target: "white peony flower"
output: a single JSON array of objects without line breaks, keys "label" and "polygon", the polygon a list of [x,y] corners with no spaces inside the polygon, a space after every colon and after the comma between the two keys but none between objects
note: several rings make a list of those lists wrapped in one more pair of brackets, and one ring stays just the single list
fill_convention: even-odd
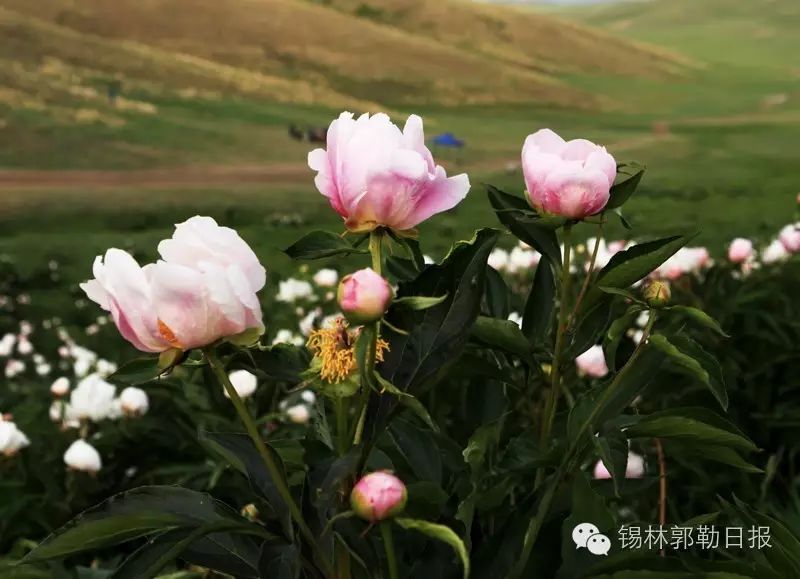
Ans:
[{"label": "white peony flower", "polygon": [[69,419],[100,421],[114,417],[117,411],[114,406],[116,393],[116,388],[104,380],[97,374],[90,374],[80,381],[71,393],[69,407],[67,414]]},{"label": "white peony flower", "polygon": [[120,397],[121,409],[125,415],[134,416],[142,416],[149,410],[149,399],[147,393],[142,389],[134,387],[126,387],[121,393]]},{"label": "white peony flower", "polygon": [[81,439],[78,439],[68,448],[63,457],[65,464],[71,469],[78,471],[87,472],[93,474],[99,471],[102,466],[102,461],[99,453],[93,446]]},{"label": "white peony flower", "polygon": [[290,278],[279,283],[279,292],[275,299],[280,302],[292,303],[300,299],[308,299],[313,297],[314,293],[311,284],[305,281]]},{"label": "white peony flower", "polygon": [[[229,374],[229,378],[235,390],[242,399],[250,397],[255,391],[257,387],[257,377],[249,371],[240,369],[234,371]],[[229,398],[227,390],[224,391],[225,396]]]},{"label": "white peony flower", "polygon": [[26,435],[17,427],[15,423],[8,421],[0,420],[0,452],[7,457],[13,456],[22,448],[29,446],[30,442]]},{"label": "white peony flower", "polygon": [[304,404],[297,404],[286,409],[286,414],[290,420],[292,422],[296,424],[306,424],[310,418],[310,413],[308,407]]},{"label": "white peony flower", "polygon": [[316,273],[313,277],[314,282],[320,287],[334,287],[338,282],[338,271],[328,268],[323,268]]}]

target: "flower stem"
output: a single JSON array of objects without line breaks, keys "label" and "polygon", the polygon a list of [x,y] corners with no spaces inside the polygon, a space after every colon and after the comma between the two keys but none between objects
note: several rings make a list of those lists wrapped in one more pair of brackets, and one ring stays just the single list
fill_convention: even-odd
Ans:
[{"label": "flower stem", "polygon": [[380,524],[380,529],[384,544],[385,551],[387,559],[387,564],[389,575],[389,579],[398,579],[398,572],[391,525],[391,521],[385,521]]},{"label": "flower stem", "polygon": [[211,347],[204,350],[205,357],[217,379],[227,392],[241,421],[254,444],[278,492],[288,507],[293,518],[301,533],[314,551],[325,576],[333,579],[335,576],[330,563],[320,547],[314,535],[305,522],[301,511],[291,494],[289,487],[272,455],[260,435],[257,428],[244,403],[231,382],[222,362]]},{"label": "flower stem", "polygon": [[567,302],[569,298],[572,278],[570,274],[571,254],[571,233],[572,225],[568,222],[564,227],[563,239],[564,245],[564,250],[559,311],[559,316],[551,377],[551,387],[546,402],[540,440],[543,445],[547,443],[551,432],[557,408],[560,390],[562,358],[567,327],[567,317],[568,311]]},{"label": "flower stem", "polygon": [[577,316],[578,310],[588,290],[589,285],[593,275],[601,241],[602,240],[603,226],[603,220],[598,225],[598,230],[587,272],[580,292],[577,298],[572,311],[568,325],[569,328],[575,323],[575,319]]}]

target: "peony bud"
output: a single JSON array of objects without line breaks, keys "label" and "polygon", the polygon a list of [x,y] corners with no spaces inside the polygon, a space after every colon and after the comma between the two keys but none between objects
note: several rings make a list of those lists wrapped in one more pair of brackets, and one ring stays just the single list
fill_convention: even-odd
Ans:
[{"label": "peony bud", "polygon": [[547,213],[580,220],[603,210],[610,198],[610,189],[616,177],[616,161],[604,148],[584,139],[565,141],[550,129],[543,129],[527,137],[522,152],[522,167],[530,204],[534,207]]},{"label": "peony bud", "polygon": [[604,353],[602,347],[598,345],[594,345],[575,359],[575,362],[578,369],[579,373],[594,378],[601,378],[607,375],[609,371],[605,359]]},{"label": "peony bud", "polygon": [[407,490],[403,482],[391,473],[384,471],[378,471],[365,476],[358,481],[351,494],[351,506],[356,515],[363,519],[373,523],[393,517],[399,514],[404,510],[407,500]]},{"label": "peony bud", "polygon": [[102,461],[100,456],[96,449],[82,439],[78,439],[71,445],[65,453],[63,458],[66,465],[73,470],[87,472],[93,474],[99,471],[102,466]]},{"label": "peony bud", "polygon": [[665,282],[657,281],[652,281],[644,291],[644,297],[646,302],[653,307],[660,307],[664,306],[669,302],[671,295],[669,284]]},{"label": "peony bud", "polygon": [[[229,378],[233,386],[240,398],[244,399],[250,397],[255,391],[257,387],[257,379],[255,375],[246,370],[235,370],[229,374]],[[229,398],[228,390],[224,390],[224,395]]]},{"label": "peony bud", "polygon": [[53,395],[58,397],[66,395],[69,391],[70,387],[70,382],[68,378],[62,376],[56,379],[51,385],[50,390]]},{"label": "peony bud", "polygon": [[120,398],[121,408],[124,414],[128,416],[142,416],[149,410],[149,399],[147,393],[142,389],[134,387],[126,387],[121,393]]},{"label": "peony bud", "polygon": [[345,276],[340,283],[337,297],[339,305],[344,315],[349,322],[355,325],[362,325],[380,320],[390,305],[393,295],[391,287],[385,279],[368,267],[352,274]]},{"label": "peony bud", "polygon": [[731,243],[728,249],[728,259],[733,263],[738,264],[745,263],[753,257],[754,250],[753,243],[751,240],[743,238],[736,238]]}]

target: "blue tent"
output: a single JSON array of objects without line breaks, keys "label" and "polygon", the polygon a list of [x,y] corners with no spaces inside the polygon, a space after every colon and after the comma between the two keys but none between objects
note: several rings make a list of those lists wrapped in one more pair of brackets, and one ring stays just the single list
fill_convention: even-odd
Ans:
[{"label": "blue tent", "polygon": [[431,139],[431,143],[436,146],[459,148],[461,148],[465,145],[465,141],[459,139],[455,137],[453,133],[448,132],[435,136]]}]

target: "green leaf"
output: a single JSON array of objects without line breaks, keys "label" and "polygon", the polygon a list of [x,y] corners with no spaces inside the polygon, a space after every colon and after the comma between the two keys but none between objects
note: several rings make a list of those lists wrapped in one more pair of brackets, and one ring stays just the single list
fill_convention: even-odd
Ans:
[{"label": "green leaf", "polygon": [[284,251],[290,258],[297,260],[313,260],[342,255],[355,254],[365,254],[369,251],[354,247],[346,238],[331,232],[321,230],[317,230],[309,233],[296,242]]},{"label": "green leaf", "polygon": [[717,333],[721,336],[726,337],[731,337],[727,334],[726,334],[717,321],[700,309],[678,305],[667,308],[668,310],[682,314],[694,322]]},{"label": "green leaf", "polygon": [[[251,486],[270,506],[274,511],[287,537],[292,537],[292,524],[290,510],[278,491],[276,486],[265,466],[261,457],[253,443],[247,435],[236,433],[217,433],[205,431],[199,431],[199,442],[221,457],[235,469],[247,477]],[[282,466],[282,461],[279,455],[272,450],[276,463]]]},{"label": "green leaf", "polygon": [[412,280],[418,275],[419,271],[412,260],[396,256],[389,256],[385,261],[385,272],[397,280],[406,282]]},{"label": "green leaf", "polygon": [[269,347],[262,347],[241,352],[238,356],[244,361],[246,366],[255,373],[279,380],[295,383],[302,381],[302,375],[308,368],[312,358],[310,351],[303,346],[296,346],[288,344],[277,344]]},{"label": "green leaf", "polygon": [[247,521],[207,494],[178,487],[162,486],[146,486],[118,494],[79,515],[49,536],[24,558],[24,563],[33,563],[50,559],[61,558],[78,553],[112,546],[155,533],[189,527],[196,527],[214,523],[239,523],[246,526]]},{"label": "green leaf", "polygon": [[611,382],[600,389],[589,392],[581,396],[569,414],[568,423],[568,434],[574,445],[588,442],[586,435],[592,436],[608,420],[618,415],[649,383],[656,375],[666,357],[658,350],[645,344],[638,354],[632,357]]},{"label": "green leaf", "polygon": [[536,269],[533,282],[525,306],[522,325],[522,332],[531,344],[540,344],[546,340],[553,322],[556,297],[556,283],[550,259],[542,258]]},{"label": "green leaf", "polygon": [[598,288],[611,288],[626,289],[652,272],[692,239],[695,235],[675,235],[668,237],[636,245],[614,255],[609,262],[599,273],[596,280],[587,292],[580,312],[586,312],[598,302],[606,299],[606,295]]},{"label": "green leaf", "polygon": [[407,296],[393,300],[393,305],[400,307],[404,307],[418,311],[428,309],[442,303],[447,299],[447,295],[435,297],[421,296]]},{"label": "green leaf", "polygon": [[479,316],[472,327],[471,336],[476,341],[489,347],[502,350],[516,355],[526,361],[530,361],[532,348],[517,324],[511,321]]},{"label": "green leaf", "polygon": [[418,240],[407,236],[399,235],[390,228],[389,233],[393,240],[394,240],[405,248],[416,271],[420,271],[426,267],[424,256],[421,250],[420,245]]},{"label": "green leaf", "polygon": [[632,196],[639,184],[645,172],[645,167],[635,162],[620,164],[617,168],[617,176],[615,182],[610,191],[610,199],[606,206],[606,210],[619,208]]},{"label": "green leaf", "polygon": [[607,287],[603,286],[597,288],[603,292],[611,295],[615,295],[623,297],[630,301],[635,303],[644,304],[640,297],[635,294],[631,291],[627,289],[618,288],[612,287]]},{"label": "green leaf", "polygon": [[399,335],[387,328],[381,336],[389,341],[390,347],[380,368],[381,374],[402,391],[413,393],[424,385],[429,385],[442,377],[457,360],[467,343],[470,329],[478,315],[484,290],[487,258],[499,234],[497,230],[483,229],[469,242],[458,242],[441,264],[430,265],[412,281],[399,283],[398,298],[409,296],[448,296],[438,305],[419,312],[392,305],[386,317],[393,326],[409,331],[409,335]]},{"label": "green leaf", "polygon": [[612,372],[616,370],[616,360],[618,347],[627,330],[634,322],[637,316],[641,313],[642,309],[637,307],[631,307],[625,314],[612,322],[608,329],[604,338],[604,353],[607,366]]},{"label": "green leaf", "polygon": [[710,377],[708,373],[697,360],[682,352],[669,341],[666,336],[659,334],[654,334],[649,337],[649,343],[654,347],[662,351],[672,363],[672,368],[695,378],[710,387]]},{"label": "green leaf", "polygon": [[639,422],[626,429],[626,435],[631,438],[654,438],[675,439],[685,441],[724,446],[747,452],[753,452],[758,450],[757,446],[750,440],[737,434],[700,421],[693,418],[678,416],[659,415],[654,417],[650,416],[643,417]]},{"label": "green leaf", "polygon": [[706,384],[723,409],[727,409],[729,401],[726,389],[724,374],[717,358],[708,352],[699,344],[688,336],[680,334],[670,336],[670,340],[676,347],[696,360],[708,374],[710,380]]},{"label": "green leaf", "polygon": [[164,371],[159,365],[159,357],[142,357],[130,361],[119,367],[117,371],[110,375],[107,380],[114,384],[124,386],[135,386],[145,384],[158,378]]},{"label": "green leaf", "polygon": [[724,446],[699,443],[695,441],[680,441],[673,439],[669,441],[665,441],[667,451],[670,456],[676,456],[681,455],[689,457],[693,460],[700,459],[724,464],[745,472],[756,474],[764,472],[763,470],[745,460],[735,449]]},{"label": "green leaf", "polygon": [[439,432],[439,427],[433,420],[425,406],[414,396],[400,390],[389,381],[376,372],[375,375],[380,386],[385,391],[398,397],[401,404],[405,406],[420,418],[433,430]]},{"label": "green leaf", "polygon": [[492,268],[487,266],[486,277],[486,289],[484,297],[485,309],[489,316],[500,319],[507,319],[511,311],[510,306],[510,301],[511,295],[506,283],[501,274]]},{"label": "green leaf", "polygon": [[459,557],[464,568],[463,579],[468,579],[470,572],[470,565],[469,556],[462,540],[453,530],[446,526],[422,520],[405,518],[394,518],[394,521],[404,529],[417,531],[432,538],[443,542],[451,546]]},{"label": "green leaf", "polygon": [[500,222],[508,228],[516,237],[534,248],[549,259],[559,270],[562,259],[560,246],[552,223],[547,223],[538,218],[524,199],[503,192],[491,185],[487,185],[489,200]]},{"label": "green leaf", "polygon": [[601,460],[611,475],[616,496],[620,496],[620,490],[625,480],[628,458],[628,440],[621,430],[617,429],[608,429],[599,436],[591,438]]},{"label": "green leaf", "polygon": [[262,545],[259,561],[259,576],[272,579],[297,579],[300,575],[302,567],[299,551],[295,545],[290,544],[267,541]]}]

